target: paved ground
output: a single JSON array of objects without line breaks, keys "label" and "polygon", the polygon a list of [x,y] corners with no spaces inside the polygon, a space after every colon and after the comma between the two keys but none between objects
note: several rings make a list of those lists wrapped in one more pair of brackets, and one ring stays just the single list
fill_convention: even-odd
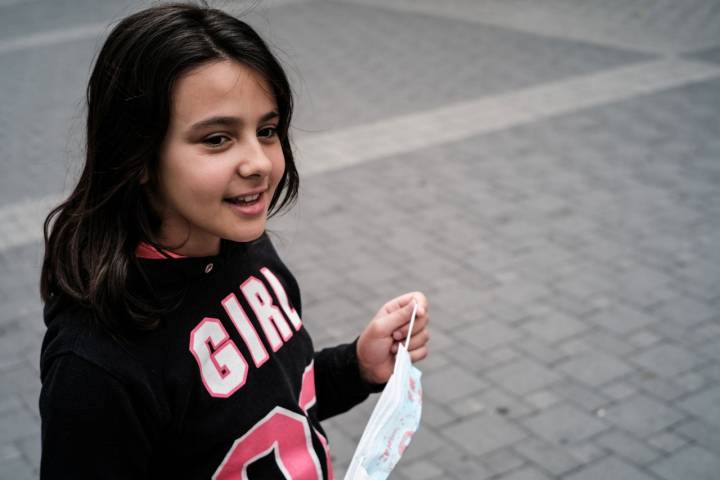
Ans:
[{"label": "paved ground", "polygon": [[[423,363],[425,399],[423,425],[392,478],[404,479],[592,480],[609,478],[638,480],[717,479],[720,465],[720,209],[720,1],[612,0],[589,2],[566,0],[387,0],[265,2],[248,17],[273,44],[288,67],[298,95],[296,134],[303,180],[301,201],[293,212],[271,224],[279,248],[303,286],[306,324],[320,347],[352,338],[386,299],[413,288],[425,291],[431,302],[432,356]],[[142,5],[138,1],[45,0],[0,0],[0,161],[0,303],[0,478],[35,478],[39,461],[38,354],[43,328],[36,284],[40,256],[39,223],[43,213],[72,182],[82,141],[82,93],[92,57],[110,23]],[[373,404],[368,403],[326,423],[340,478]],[[213,2],[239,13],[243,7],[236,2]]]}]

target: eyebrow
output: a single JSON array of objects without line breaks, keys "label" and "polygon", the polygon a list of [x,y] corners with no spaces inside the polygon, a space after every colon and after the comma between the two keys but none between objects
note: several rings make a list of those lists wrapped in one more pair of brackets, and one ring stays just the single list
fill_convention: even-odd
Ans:
[{"label": "eyebrow", "polygon": [[[216,126],[225,126],[234,127],[243,123],[242,119],[238,117],[228,116],[215,116],[200,121],[192,125],[189,130],[194,131],[204,128]],[[272,111],[263,115],[259,120],[263,122],[279,117],[279,113],[276,111]]]}]

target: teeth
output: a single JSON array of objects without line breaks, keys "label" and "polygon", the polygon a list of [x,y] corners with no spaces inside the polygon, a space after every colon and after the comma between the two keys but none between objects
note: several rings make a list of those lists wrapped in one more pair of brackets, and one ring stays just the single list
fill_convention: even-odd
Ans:
[{"label": "teeth", "polygon": [[239,196],[234,198],[235,201],[238,202],[250,203],[258,199],[259,195],[260,194],[256,194],[244,196]]}]

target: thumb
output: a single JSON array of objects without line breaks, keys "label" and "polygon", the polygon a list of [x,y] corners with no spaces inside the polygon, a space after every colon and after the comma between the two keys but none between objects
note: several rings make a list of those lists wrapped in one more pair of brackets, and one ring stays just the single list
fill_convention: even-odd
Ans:
[{"label": "thumb", "polygon": [[410,321],[415,302],[414,300],[409,302],[399,309],[395,310],[380,318],[379,326],[382,334],[385,335],[390,335],[395,331]]}]

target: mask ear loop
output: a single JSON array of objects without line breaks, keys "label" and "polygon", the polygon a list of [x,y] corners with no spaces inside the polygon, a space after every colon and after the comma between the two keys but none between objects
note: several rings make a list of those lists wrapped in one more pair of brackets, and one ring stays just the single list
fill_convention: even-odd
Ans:
[{"label": "mask ear loop", "polygon": [[417,301],[414,301],[414,305],[413,309],[409,326],[408,333],[404,346],[406,351],[408,349],[411,336],[413,328],[417,310],[418,306]]}]

